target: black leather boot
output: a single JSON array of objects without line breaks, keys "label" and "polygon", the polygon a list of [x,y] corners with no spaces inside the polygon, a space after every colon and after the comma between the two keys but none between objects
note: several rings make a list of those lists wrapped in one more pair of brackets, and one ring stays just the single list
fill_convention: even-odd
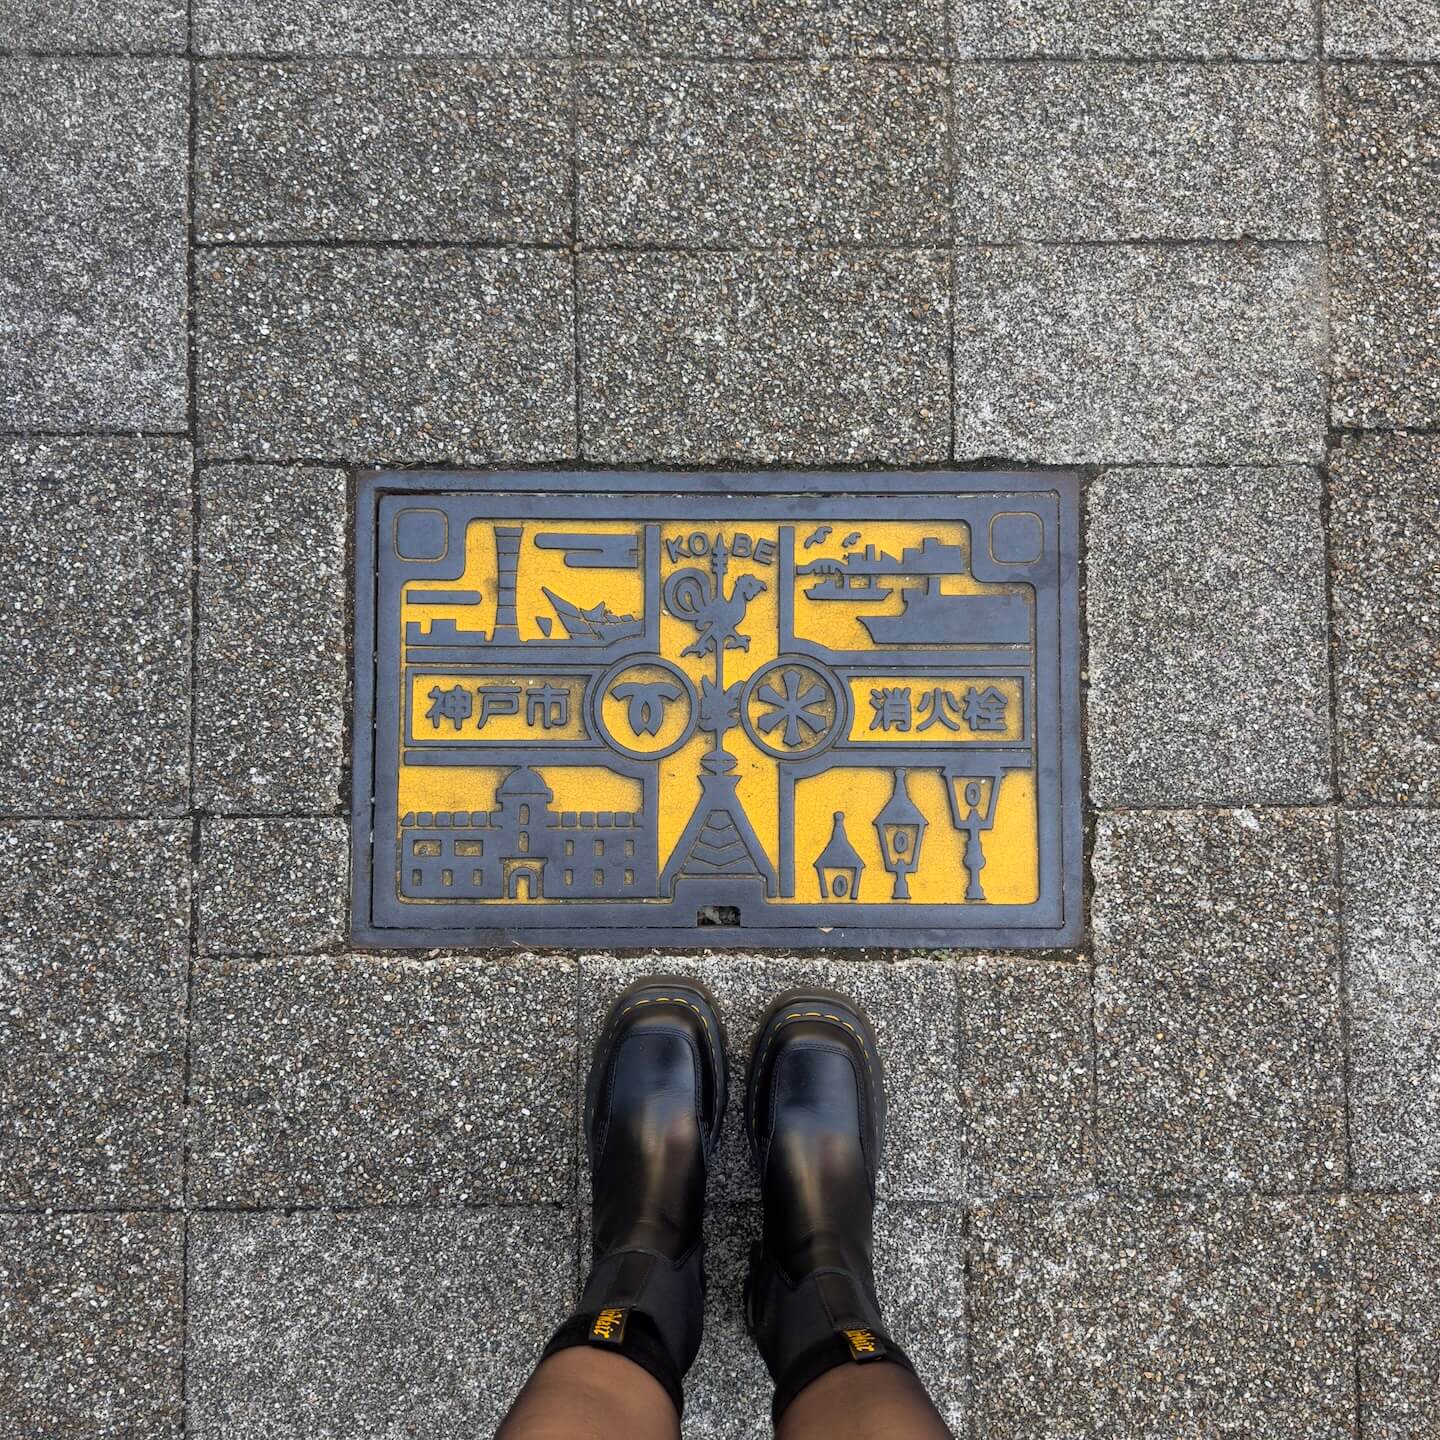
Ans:
[{"label": "black leather boot", "polygon": [[768,1011],[757,1036],[748,1074],[745,1121],[761,1183],[764,1212],[763,1240],[753,1248],[745,1298],[747,1323],[777,1388],[772,1413],[776,1422],[800,1389],[838,1365],[888,1362],[912,1367],[885,1330],[874,1289],[872,1225],[876,1176],[884,1137],[885,1103],[881,1063],[872,1027],[857,1005],[832,992],[811,988],[784,994]]},{"label": "black leather boot", "polygon": [[714,1001],[692,981],[652,976],[628,988],[612,1006],[596,1044],[586,1092],[585,1122],[592,1173],[593,1211],[593,1265],[576,1313],[552,1337],[545,1354],[580,1344],[615,1349],[642,1366],[666,1388],[679,1412],[683,1403],[681,1382],[700,1344],[704,1294],[702,1223],[707,1172],[718,1140],[728,1090],[724,1040]]}]

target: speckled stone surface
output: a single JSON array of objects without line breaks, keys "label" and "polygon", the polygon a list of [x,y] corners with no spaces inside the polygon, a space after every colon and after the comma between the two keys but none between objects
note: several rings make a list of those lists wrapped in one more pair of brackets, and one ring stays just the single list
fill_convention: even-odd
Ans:
[{"label": "speckled stone surface", "polygon": [[1381,1190],[1440,1189],[1440,811],[1374,810],[1346,814],[1341,829],[1351,1062],[1351,1150],[1356,1182],[1361,1188]]},{"label": "speckled stone surface", "polygon": [[1087,508],[1087,586],[1090,794],[1097,806],[1207,803],[1314,803],[1330,794],[1330,739],[1325,537],[1322,524],[1323,482],[1315,469],[1119,469],[1106,471],[1089,490]]},{"label": "speckled stone surface", "polygon": [[85,1437],[124,1437],[128,1440],[169,1440],[182,1434],[182,1327],[183,1218],[152,1213],[125,1215],[0,1215],[0,1383],[0,1420],[14,1440],[81,1440]]},{"label": "speckled stone surface", "polygon": [[825,462],[939,463],[949,445],[947,256],[931,252],[823,252],[770,254],[641,253],[586,256],[580,262],[581,408],[584,458],[602,462]]},{"label": "speckled stone surface", "polygon": [[575,966],[560,960],[471,958],[437,961],[316,957],[308,959],[205,961],[197,969],[194,989],[190,1103],[190,1201],[202,1205],[244,1206],[555,1202],[574,1199],[575,1073]]},{"label": "speckled stone surface", "polygon": [[561,0],[497,0],[480,6],[461,0],[193,0],[194,45],[197,53],[322,54],[558,55],[568,49],[566,12]]},{"label": "speckled stone surface", "polygon": [[105,50],[125,52],[184,51],[186,42],[186,0],[7,0],[0,12],[0,49],[69,52]]},{"label": "speckled stone surface", "polygon": [[982,240],[1315,239],[1321,238],[1319,96],[1313,68],[1297,65],[1035,63],[959,64],[955,69],[955,221],[957,238]]},{"label": "speckled stone surface", "polygon": [[187,423],[186,384],[187,70],[180,60],[41,60],[0,58],[0,192],[5,198],[5,223],[0,245],[0,430],[183,430]]},{"label": "speckled stone surface", "polygon": [[257,241],[329,239],[561,242],[569,239],[571,218],[570,77],[563,65],[371,60],[295,63],[213,62],[199,67],[196,185],[197,232],[202,239]]},{"label": "speckled stone surface", "polygon": [[1358,1316],[1358,1375],[1365,1440],[1436,1440],[1440,1435],[1440,1410],[1435,1406],[1436,1380],[1440,1373],[1440,1195],[1364,1198],[1356,1204],[1355,1280]]},{"label": "speckled stone surface", "polygon": [[946,5],[943,0],[714,0],[702,6],[684,0],[575,0],[576,35],[580,54],[616,57],[655,53],[684,57],[907,56],[943,56],[946,52]]},{"label": "speckled stone surface", "polygon": [[988,956],[960,960],[958,967],[962,1141],[967,1193],[976,1197],[1012,1192],[1043,1193],[1085,1187],[1093,1176],[1091,1002],[1090,966],[1077,960],[1020,960]]},{"label": "speckled stone surface", "polygon": [[575,1291],[576,1231],[574,1216],[554,1208],[518,1208],[281,1215],[198,1215],[191,1222],[188,1294],[187,1386],[189,1433],[204,1440],[243,1435],[252,1440],[349,1440],[357,1435],[420,1436],[457,1440],[492,1435],[550,1332],[566,1314]]},{"label": "speckled stone surface", "polygon": [[1339,778],[1344,796],[1363,803],[1435,804],[1440,798],[1440,436],[1348,436],[1332,456],[1330,470],[1331,528]]},{"label": "speckled stone surface", "polygon": [[1314,12],[1309,0],[1171,0],[1141,5],[1129,0],[1008,0],[955,0],[952,12],[955,53],[964,59],[973,56],[1075,56],[1090,59],[1119,58],[1222,58],[1255,59],[1302,58],[1313,55],[1315,46]]},{"label": "speckled stone surface", "polygon": [[342,471],[318,467],[218,466],[201,471],[200,517],[199,628],[196,659],[195,793],[205,810],[280,813],[330,810],[338,805],[347,691],[345,589],[347,486]]},{"label": "speckled stone surface", "polygon": [[[580,984],[580,1053],[587,1072],[597,1034],[613,999],[631,982],[654,973],[694,977],[714,996],[727,1034],[733,1108],[709,1182],[713,1199],[751,1199],[759,1196],[743,1125],[744,1080],[752,1043],[765,1009],[784,991],[809,984],[838,991],[858,1001],[874,1025],[884,1071],[888,1108],[888,1129],[878,1183],[879,1194],[890,1198],[938,1199],[959,1197],[963,1181],[961,1145],[956,988],[949,966],[927,962],[864,963],[752,957],[698,958],[666,955],[662,962],[582,956]],[[582,1151],[579,1182],[588,1197],[589,1175]]]},{"label": "speckled stone surface", "polygon": [[1430,0],[1322,0],[1326,54],[1333,57],[1401,60],[1440,60],[1440,14]]},{"label": "speckled stone surface", "polygon": [[1144,1190],[1261,1190],[1298,1193],[1339,1187],[1345,1182],[1344,1093],[1334,820],[1327,810],[1135,812],[1101,817],[1093,854],[1099,1177],[1103,1183]]},{"label": "speckled stone surface", "polygon": [[185,441],[72,439],[0,440],[0,566],[6,577],[7,622],[0,632],[0,811],[15,813],[137,812],[170,813],[185,809],[189,777],[190,674],[190,447]]},{"label": "speckled stone surface", "polygon": [[1348,1440],[1353,1434],[1354,1402],[1346,1271],[1345,1206],[1331,1199],[1091,1197],[1057,1201],[1005,1201],[980,1208],[971,1219],[972,1351],[976,1434],[992,1437],[1059,1435],[1262,1435],[1279,1440]]},{"label": "speckled stone surface", "polygon": [[962,247],[956,250],[955,329],[956,456],[961,459],[996,456],[1015,461],[1237,464],[1321,459],[1324,433],[1323,329],[1318,312],[1322,279],[1321,251],[1309,245],[1266,247],[1204,244],[1173,247],[1157,245]]},{"label": "speckled stone surface", "polygon": [[1331,294],[1332,298],[1332,420],[1337,425],[1371,427],[1440,425],[1440,237],[1434,219],[1440,204],[1440,72],[1434,66],[1327,66]]},{"label": "speckled stone surface", "polygon": [[873,62],[767,65],[662,62],[625,65],[587,65],[579,73],[578,151],[580,235],[586,245],[639,244],[682,246],[745,243],[851,242],[871,245],[944,243],[948,238],[948,88],[943,68]]},{"label": "speckled stone surface", "polygon": [[199,424],[202,447],[211,458],[470,461],[532,461],[573,455],[575,442],[571,260],[560,253],[529,250],[226,248],[206,252],[198,267],[197,326]]},{"label": "speckled stone surface", "polygon": [[[876,1289],[886,1321],[944,1417],[957,1434],[964,1434],[966,1371],[963,1214],[958,1208],[907,1202],[881,1202],[875,1216]],[[711,1208],[706,1219],[707,1294],[702,1348],[685,1386],[684,1434],[711,1440],[765,1440],[773,1434],[769,1414],[773,1385],[745,1328],[742,1297],[751,1244],[760,1236],[761,1214],[758,1204],[725,1204]],[[583,1253],[588,1264],[588,1238]]]},{"label": "speckled stone surface", "polygon": [[2,822],[0,826],[0,1149],[0,1207],[112,1207],[168,1204],[179,1200],[189,894],[187,828],[150,822]]},{"label": "speckled stone surface", "polygon": [[203,954],[294,954],[339,949],[347,935],[349,827],[344,819],[212,819],[202,822],[198,900],[199,946]]}]

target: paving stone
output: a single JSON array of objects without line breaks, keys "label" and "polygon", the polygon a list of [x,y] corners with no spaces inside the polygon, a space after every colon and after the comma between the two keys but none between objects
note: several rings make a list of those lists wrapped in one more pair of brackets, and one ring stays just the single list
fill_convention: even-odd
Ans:
[{"label": "paving stone", "polygon": [[178,440],[0,440],[0,566],[6,574],[8,623],[0,647],[0,811],[27,813],[181,811],[187,800],[190,715],[190,448]]},{"label": "paving stone", "polygon": [[190,1201],[202,1205],[238,1205],[539,1202],[574,1198],[575,1070],[575,966],[531,957],[426,961],[349,957],[201,962],[194,982],[190,1087]]},{"label": "paving stone", "polygon": [[933,252],[787,254],[640,254],[587,256],[580,261],[583,432],[585,458],[603,462],[666,461],[679,463],[717,461],[814,463],[939,461],[950,451],[949,340],[946,257]]},{"label": "paving stone", "polygon": [[1341,842],[1351,1068],[1351,1145],[1356,1184],[1367,1189],[1401,1190],[1440,1186],[1440,811],[1368,811],[1343,816]]},{"label": "paving stone", "polygon": [[580,229],[586,244],[708,245],[844,241],[875,245],[946,242],[949,235],[946,77],[939,66],[901,66],[873,62],[783,65],[666,62],[585,67],[580,71],[579,156]]},{"label": "paving stone", "polygon": [[956,452],[958,459],[986,456],[1028,461],[1238,464],[1321,458],[1324,432],[1322,255],[1317,246],[1194,245],[962,247],[956,250],[955,334]]},{"label": "paving stone", "polygon": [[1425,60],[1440,60],[1440,15],[1431,0],[1322,0],[1326,54],[1337,57]]},{"label": "paving stone", "polygon": [[[765,1008],[786,989],[815,984],[851,996],[862,1005],[874,1025],[885,1070],[888,1127],[878,1184],[879,1194],[892,1198],[937,1199],[957,1197],[963,1192],[956,994],[953,970],[944,964],[914,961],[890,963],[758,958],[751,956],[700,958],[669,955],[632,961],[597,955],[581,958],[580,1049],[583,1070],[588,1071],[596,1035],[612,1001],[631,982],[654,973],[695,977],[714,995],[728,1039],[733,1103],[709,1186],[711,1200],[759,1199],[743,1125],[744,1078],[752,1044]],[[590,1177],[582,1158],[579,1183],[588,1197]]]},{"label": "paving stone", "polygon": [[956,235],[979,240],[1321,239],[1320,156],[1317,138],[1318,86],[1311,67],[1296,65],[1037,63],[956,66]]},{"label": "paving stone", "polygon": [[1348,436],[1332,458],[1330,528],[1336,656],[1337,726],[1342,794],[1363,802],[1430,804],[1440,802],[1440,436]]},{"label": "paving stone", "polygon": [[1080,962],[1017,961],[988,956],[963,958],[958,965],[962,1141],[967,1193],[973,1196],[1008,1192],[1047,1192],[1087,1185],[1093,1164],[1091,1006],[1090,967]]},{"label": "paving stone", "polygon": [[1440,207],[1440,72],[1433,67],[1386,66],[1328,66],[1326,82],[1331,241],[1332,365],[1331,412],[1334,425],[1376,427],[1440,425],[1440,233],[1433,218]]},{"label": "paving stone", "polygon": [[1325,799],[1330,789],[1328,622],[1321,480],[1315,470],[1299,468],[1108,470],[1090,490],[1086,555],[1090,685],[1088,719],[1091,797],[1097,805],[1177,805],[1203,803],[1301,803]]},{"label": "paving stone", "polygon": [[[880,1203],[875,1218],[877,1292],[885,1319],[955,1434],[964,1434],[965,1333],[963,1212],[956,1208],[906,1202]],[[707,1291],[703,1341],[697,1360],[686,1380],[685,1433],[711,1440],[766,1440],[773,1432],[769,1417],[773,1386],[743,1322],[743,1291],[751,1244],[761,1236],[761,1214],[758,1204],[724,1204],[710,1208],[706,1218]]]},{"label": "paving stone", "polygon": [[297,467],[209,466],[201,474],[199,616],[196,662],[195,792],[198,805],[217,811],[300,811],[333,809],[338,803],[347,705],[345,590],[346,482],[339,470]]},{"label": "paving stone", "polygon": [[0,1215],[0,1367],[0,1425],[17,1440],[87,1440],[91,1437],[125,1436],[127,1440],[157,1440],[181,1435],[183,1219],[178,1215],[144,1214],[119,1215],[73,1214],[36,1216]]},{"label": "paving stone", "polygon": [[1440,1411],[1434,1403],[1440,1376],[1440,1197],[1432,1195],[1377,1198],[1359,1201],[1355,1264],[1359,1314],[1358,1375],[1360,1398],[1360,1433],[1368,1440],[1436,1440],[1440,1435]]},{"label": "paving stone", "polygon": [[318,952],[340,948],[346,940],[349,826],[343,819],[208,819],[203,823],[198,908],[200,948],[203,953],[222,954]]},{"label": "paving stone", "polygon": [[555,459],[575,453],[572,264],[558,252],[439,249],[403,250],[238,247],[207,251],[197,262],[199,421],[204,448],[211,457],[296,458],[354,457],[372,463]]},{"label": "paving stone", "polygon": [[972,1217],[971,1266],[972,1349],[977,1433],[989,1436],[1034,1435],[1176,1436],[1261,1435],[1279,1440],[1348,1440],[1353,1433],[1352,1322],[1345,1289],[1347,1245],[1344,1203],[1326,1199],[1237,1197],[1184,1198],[1091,1196],[1061,1201],[1012,1200],[981,1208]]},{"label": "paving stone", "polygon": [[1041,5],[1032,0],[958,0],[954,8],[954,51],[960,57],[1074,56],[1084,58],[1203,58],[1232,57],[1244,59],[1304,58],[1315,53],[1315,19],[1311,0],[1165,0],[1161,3],[1140,5],[1133,0],[1051,0]]},{"label": "paving stone", "polygon": [[189,892],[188,830],[180,825],[149,822],[46,822],[0,822],[0,1162],[0,1206],[120,1207],[172,1203],[179,1199]]},{"label": "paving stone", "polygon": [[347,240],[567,241],[571,217],[571,110],[569,69],[556,64],[489,64],[447,61],[338,60],[295,63],[214,62],[200,67],[196,169],[197,230],[201,239],[260,241]]},{"label": "paving stone", "polygon": [[0,428],[15,430],[183,430],[187,422],[186,282],[188,77],[183,61],[0,59],[0,193],[5,196],[5,229],[0,244]]},{"label": "paving stone", "polygon": [[187,1433],[199,1440],[348,1440],[355,1435],[459,1440],[493,1434],[548,1338],[575,1299],[576,1229],[573,1212],[547,1207],[418,1212],[313,1213],[294,1215],[198,1215],[192,1218],[188,1276]]},{"label": "paving stone", "polygon": [[584,55],[633,56],[654,53],[670,56],[771,58],[817,56],[943,56],[946,49],[946,6],[943,0],[713,0],[701,6],[685,0],[575,0],[577,46]]},{"label": "paving stone", "polygon": [[80,51],[185,51],[187,24],[185,0],[7,0],[0,14],[0,49],[61,52]]},{"label": "paving stone", "polygon": [[195,49],[200,54],[236,53],[288,56],[299,54],[458,54],[479,57],[505,55],[559,55],[568,51],[566,6],[559,0],[509,0],[481,5],[459,0],[280,0],[193,0]]},{"label": "paving stone", "polygon": [[1322,810],[1254,811],[1131,812],[1101,817],[1094,853],[1099,1170],[1102,1182],[1151,1188],[1295,1191],[1338,1188],[1344,1180],[1343,1066],[1333,816]]}]

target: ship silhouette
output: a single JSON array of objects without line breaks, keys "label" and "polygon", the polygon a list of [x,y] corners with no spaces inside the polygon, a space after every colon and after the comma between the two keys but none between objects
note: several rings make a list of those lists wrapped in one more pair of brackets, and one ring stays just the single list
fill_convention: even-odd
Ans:
[{"label": "ship silhouette", "polygon": [[974,644],[989,645],[1030,644],[1031,638],[1030,606],[1023,595],[1011,593],[952,595],[941,592],[939,577],[931,575],[923,586],[904,590],[904,607],[899,615],[856,616],[877,645],[943,645]]},{"label": "ship silhouette", "polygon": [[587,609],[582,609],[543,585],[542,591],[553,607],[569,639],[573,641],[608,643],[640,634],[644,627],[643,621],[630,614],[617,615],[602,601]]}]

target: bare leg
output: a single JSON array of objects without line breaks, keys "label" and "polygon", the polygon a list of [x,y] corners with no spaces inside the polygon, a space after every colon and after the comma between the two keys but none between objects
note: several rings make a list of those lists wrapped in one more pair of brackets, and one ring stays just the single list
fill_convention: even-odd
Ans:
[{"label": "bare leg", "polygon": [[937,1413],[919,1380],[903,1366],[891,1363],[841,1365],[831,1369],[801,1390],[786,1408],[777,1425],[777,1440],[953,1440],[952,1433]]},{"label": "bare leg", "polygon": [[617,1435],[638,1440],[679,1440],[678,1413],[664,1389],[648,1372],[619,1353],[588,1346],[579,1346],[559,1351],[541,1362],[519,1395],[497,1434],[497,1440],[613,1440]]}]

